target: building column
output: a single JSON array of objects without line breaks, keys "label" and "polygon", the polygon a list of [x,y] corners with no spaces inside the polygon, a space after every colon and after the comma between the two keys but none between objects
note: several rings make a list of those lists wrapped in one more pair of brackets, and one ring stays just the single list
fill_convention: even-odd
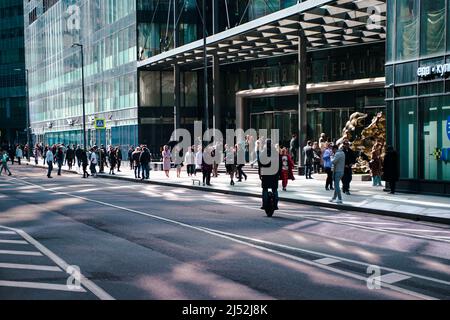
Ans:
[{"label": "building column", "polygon": [[214,55],[213,58],[213,128],[216,129],[220,130],[221,128],[221,118],[220,95],[220,68],[219,59],[217,55]]},{"label": "building column", "polygon": [[180,68],[178,65],[174,65],[173,69],[174,75],[173,80],[174,78],[174,134],[179,127],[180,129],[180,116],[181,94],[181,77]]},{"label": "building column", "polygon": [[306,66],[307,52],[306,48],[307,44],[306,38],[300,30],[298,41],[298,84],[299,88],[298,93],[298,131],[299,153],[298,157],[299,161],[299,174],[302,174],[303,170],[302,169],[304,162],[304,156],[302,150],[306,143],[307,135],[307,83]]}]

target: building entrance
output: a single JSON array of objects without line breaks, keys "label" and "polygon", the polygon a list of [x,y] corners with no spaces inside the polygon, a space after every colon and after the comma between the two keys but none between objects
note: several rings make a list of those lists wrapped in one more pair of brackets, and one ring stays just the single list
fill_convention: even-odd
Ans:
[{"label": "building entrance", "polygon": [[270,138],[270,129],[278,129],[279,131],[280,146],[289,147],[289,144],[292,134],[298,132],[298,112],[295,110],[289,110],[285,111],[272,111],[256,113],[250,113],[250,128],[255,129],[257,132],[261,129],[268,129],[268,135]]}]

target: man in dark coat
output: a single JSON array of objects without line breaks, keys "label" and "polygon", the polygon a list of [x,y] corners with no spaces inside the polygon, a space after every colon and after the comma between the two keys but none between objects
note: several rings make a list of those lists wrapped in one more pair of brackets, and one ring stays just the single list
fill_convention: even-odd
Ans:
[{"label": "man in dark coat", "polygon": [[352,180],[352,167],[356,162],[356,155],[354,151],[350,148],[350,144],[348,140],[344,140],[343,144],[344,146],[343,151],[345,155],[345,163],[344,174],[342,178],[343,190],[342,190],[345,194],[350,195],[350,184]]},{"label": "man in dark coat", "polygon": [[270,139],[267,139],[266,145],[264,149],[260,154],[261,156],[267,154],[267,159],[276,159],[277,163],[273,163],[272,167],[272,161],[268,161],[268,163],[261,163],[261,157],[258,158],[258,170],[259,176],[261,180],[262,194],[262,205],[261,209],[265,209],[269,193],[268,191],[269,187],[274,195],[275,205],[275,210],[278,210],[278,188],[280,176],[281,176],[282,163],[281,155],[277,152]]},{"label": "man in dark coat", "polygon": [[396,183],[399,179],[399,167],[398,154],[392,146],[388,146],[386,154],[384,158],[383,165],[383,177],[385,181],[389,183],[390,189],[390,194],[395,194],[396,188]]},{"label": "man in dark coat", "polygon": [[147,179],[147,181],[150,177],[150,168],[149,164],[151,160],[151,155],[149,150],[145,145],[139,159],[139,163],[141,164],[142,172],[142,176],[141,180]]}]

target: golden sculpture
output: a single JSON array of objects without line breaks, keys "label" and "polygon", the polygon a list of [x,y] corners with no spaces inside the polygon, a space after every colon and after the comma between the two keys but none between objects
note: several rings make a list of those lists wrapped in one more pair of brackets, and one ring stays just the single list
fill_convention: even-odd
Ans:
[{"label": "golden sculpture", "polygon": [[350,118],[342,132],[342,138],[336,142],[340,143],[347,139],[351,144],[352,150],[359,154],[357,161],[353,167],[353,171],[356,173],[370,173],[369,162],[372,156],[373,151],[377,152],[383,159],[386,140],[386,119],[382,112],[377,113],[372,120],[372,122],[368,126],[364,128],[365,119],[369,116],[367,114],[356,112],[351,115]]}]

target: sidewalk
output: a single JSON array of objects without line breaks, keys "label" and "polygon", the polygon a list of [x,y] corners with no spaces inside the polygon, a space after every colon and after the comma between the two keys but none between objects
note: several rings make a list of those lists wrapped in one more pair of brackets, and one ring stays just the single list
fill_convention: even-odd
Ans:
[{"label": "sidewalk", "polygon": [[[310,180],[297,176],[295,181],[289,181],[287,191],[282,191],[280,182],[279,196],[281,201],[291,202],[345,210],[365,212],[389,216],[393,216],[410,219],[450,224],[450,197],[414,194],[404,194],[400,193],[392,195],[383,191],[383,187],[372,187],[372,182],[358,181],[351,181],[351,195],[343,195],[343,204],[328,203],[333,191],[326,191],[324,187],[326,181],[321,177],[315,175],[316,179]],[[236,185],[231,187],[229,176],[222,172],[219,177],[211,179],[211,187],[198,186],[198,183],[193,184],[192,178],[188,177],[184,166],[181,178],[176,178],[175,168],[170,173],[170,178],[166,177],[163,171],[150,171],[150,180],[143,181],[134,179],[134,174],[129,168],[128,162],[123,162],[122,171],[113,175],[107,174],[109,169],[105,168],[106,173],[98,176],[102,178],[131,181],[153,184],[187,188],[205,191],[256,197],[261,198],[260,180],[256,174],[248,174],[248,180],[240,183],[235,181]],[[196,179],[203,179],[200,172]],[[42,167],[42,159],[37,166]],[[34,165],[33,159],[29,165]],[[77,173],[76,169],[71,172]],[[66,173],[68,168],[64,167]]]}]

